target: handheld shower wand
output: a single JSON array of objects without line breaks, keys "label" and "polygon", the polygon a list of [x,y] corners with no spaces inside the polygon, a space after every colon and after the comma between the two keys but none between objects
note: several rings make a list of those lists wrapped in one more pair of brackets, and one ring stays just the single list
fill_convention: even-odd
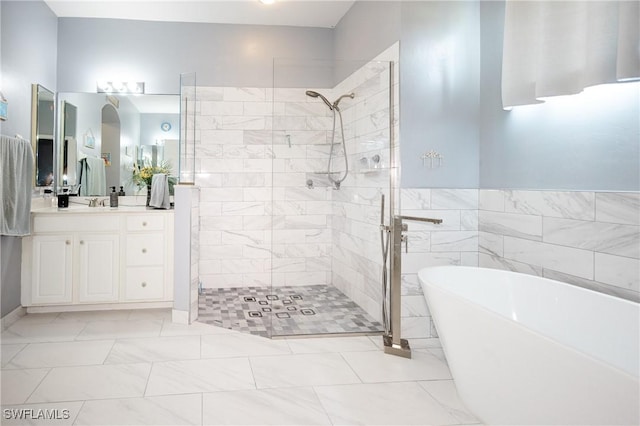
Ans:
[{"label": "handheld shower wand", "polygon": [[315,91],[309,90],[307,90],[306,93],[307,96],[313,97],[315,98],[320,97],[329,108],[331,110],[333,110],[334,107],[332,105],[327,99],[327,98],[323,96],[323,95]]},{"label": "handheld shower wand", "polygon": [[[327,176],[329,180],[334,185],[335,189],[339,189],[341,184],[346,178],[349,172],[347,153],[344,132],[342,116],[340,108],[337,107],[339,103],[343,98],[348,97],[352,99],[355,97],[354,92],[340,96],[332,105],[328,100],[328,99],[318,92],[311,90],[307,90],[305,95],[316,98],[319,97],[329,108],[333,113],[333,121],[331,141],[331,145],[327,170]],[[332,165],[334,153],[336,126],[336,111],[339,117],[345,168],[343,175],[337,179],[332,176]]]}]

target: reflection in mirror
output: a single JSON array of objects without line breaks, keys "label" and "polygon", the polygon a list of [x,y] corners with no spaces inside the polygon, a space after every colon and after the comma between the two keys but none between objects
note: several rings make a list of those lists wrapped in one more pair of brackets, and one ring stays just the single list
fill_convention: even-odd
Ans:
[{"label": "reflection in mirror", "polygon": [[77,141],[76,137],[77,131],[77,107],[63,100],[62,105],[63,118],[62,123],[62,131],[60,165],[61,169],[59,175],[63,186],[68,186],[72,188],[71,192],[75,192],[74,188],[77,183]]},{"label": "reflection in mirror", "polygon": [[34,175],[34,186],[39,187],[52,187],[54,180],[54,93],[38,84],[32,84],[32,125],[31,138],[33,146],[35,160]]},{"label": "reflection in mirror", "polygon": [[[101,159],[103,163],[104,183],[94,179],[93,183],[100,183],[100,191],[87,180],[92,177],[84,173],[85,169],[80,166],[75,185],[80,185],[80,195],[90,195],[87,191],[102,195],[108,194],[110,186],[122,186],[127,195],[135,195],[141,190],[131,182],[135,163],[140,166],[148,164],[142,156],[156,148],[156,161],[171,161],[172,175],[178,174],[178,145],[180,120],[179,115],[179,95],[110,95],[91,93],[59,93],[58,98],[66,103],[60,105],[74,104],[75,108],[76,154],[76,163],[83,165]],[[74,185],[67,173],[68,185]],[[62,180],[63,166],[58,171]],[[167,153],[168,149],[173,150],[175,145],[175,153]],[[66,172],[72,167],[68,163]],[[65,152],[59,152],[61,159]],[[151,153],[148,161],[152,161]]]}]

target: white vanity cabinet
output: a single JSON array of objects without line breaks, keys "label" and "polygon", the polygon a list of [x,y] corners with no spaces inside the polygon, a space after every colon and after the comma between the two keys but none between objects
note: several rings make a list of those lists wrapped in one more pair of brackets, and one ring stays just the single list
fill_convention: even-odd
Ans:
[{"label": "white vanity cabinet", "polygon": [[169,307],[173,298],[173,211],[155,211],[140,209],[105,210],[92,212],[54,210],[32,213],[32,235],[23,239],[22,272],[22,305],[34,311],[90,309],[89,305],[102,309],[129,307]]},{"label": "white vanity cabinet", "polygon": [[[146,300],[158,300],[164,298],[165,280],[165,265],[172,264],[167,257],[164,216],[131,216],[126,218],[126,264],[125,291],[124,298],[131,301]],[[169,276],[173,276],[171,269]]]}]

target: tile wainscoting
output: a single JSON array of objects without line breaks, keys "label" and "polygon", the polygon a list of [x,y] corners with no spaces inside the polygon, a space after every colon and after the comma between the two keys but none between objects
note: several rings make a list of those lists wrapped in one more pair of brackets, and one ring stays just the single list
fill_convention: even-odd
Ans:
[{"label": "tile wainscoting", "polygon": [[418,271],[424,267],[450,265],[478,266],[478,208],[479,202],[478,189],[438,189],[402,188],[400,194],[401,211],[403,215],[436,218],[443,220],[442,224],[436,225],[428,223],[407,221],[408,229],[407,234],[408,240],[406,253],[403,247],[402,260],[402,336],[407,339],[437,336],[417,275]]},{"label": "tile wainscoting", "polygon": [[426,266],[449,265],[477,266],[515,271],[549,278],[635,301],[640,301],[640,193],[512,190],[445,189],[401,189],[402,214],[439,218],[444,220],[442,225],[435,225],[409,222],[408,253],[402,252],[403,308],[402,319],[403,337],[412,338],[437,336],[417,278],[417,271]]},{"label": "tile wainscoting", "polygon": [[635,301],[640,301],[640,193],[621,192],[566,192],[511,190],[481,190],[479,200],[479,266],[517,271],[569,283]]}]

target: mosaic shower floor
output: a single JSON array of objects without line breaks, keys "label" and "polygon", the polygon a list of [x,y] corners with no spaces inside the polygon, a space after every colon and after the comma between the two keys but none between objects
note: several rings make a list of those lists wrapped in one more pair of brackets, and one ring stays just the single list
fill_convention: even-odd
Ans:
[{"label": "mosaic shower floor", "polygon": [[229,288],[204,289],[199,297],[199,316],[198,321],[217,326],[266,337],[301,335],[341,334],[345,333],[374,334],[383,331],[382,324],[374,320],[361,308],[335,287],[324,285],[301,286]]}]

